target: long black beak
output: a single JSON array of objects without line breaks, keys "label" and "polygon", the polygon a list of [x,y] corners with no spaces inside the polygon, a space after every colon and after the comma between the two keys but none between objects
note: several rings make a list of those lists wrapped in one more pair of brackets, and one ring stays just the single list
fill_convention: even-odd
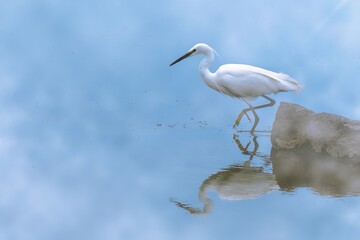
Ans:
[{"label": "long black beak", "polygon": [[197,50],[193,49],[194,50],[190,51],[179,58],[169,65],[171,66],[177,63],[190,56]]}]

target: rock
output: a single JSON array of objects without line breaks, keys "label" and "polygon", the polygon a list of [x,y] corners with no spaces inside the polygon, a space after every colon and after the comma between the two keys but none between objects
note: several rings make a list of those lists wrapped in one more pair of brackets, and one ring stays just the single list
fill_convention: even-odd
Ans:
[{"label": "rock", "polygon": [[271,136],[271,140],[273,147],[280,149],[290,149],[299,148],[308,142],[315,152],[325,152],[333,157],[354,157],[360,160],[360,121],[351,120],[341,116],[327,113],[316,113],[299,105],[282,102],[279,107],[277,112],[275,121],[273,125]]}]

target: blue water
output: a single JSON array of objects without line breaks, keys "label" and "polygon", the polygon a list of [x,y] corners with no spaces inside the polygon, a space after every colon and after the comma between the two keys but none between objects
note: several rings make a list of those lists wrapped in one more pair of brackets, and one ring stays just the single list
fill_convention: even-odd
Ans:
[{"label": "blue water", "polygon": [[[360,232],[360,198],[356,196],[327,197],[308,187],[299,187],[290,192],[275,188],[250,200],[231,200],[222,198],[216,191],[208,191],[213,207],[206,214],[192,214],[174,203],[202,210],[203,205],[198,196],[200,187],[209,177],[233,167],[237,168],[250,167],[271,175],[273,170],[270,159],[271,144],[269,134],[260,134],[258,154],[249,162],[250,155],[242,153],[233,137],[235,133],[244,145],[255,146],[252,137],[246,133],[237,134],[232,128],[232,124],[245,104],[212,91],[201,80],[197,71],[198,57],[191,58],[172,67],[168,65],[197,42],[206,42],[216,49],[221,57],[214,67],[231,62],[246,63],[289,74],[306,86],[302,94],[282,93],[274,96],[277,106],[259,111],[261,129],[270,130],[280,101],[294,102],[318,112],[329,112],[354,119],[360,119],[360,102],[358,74],[360,55],[359,3],[354,1],[304,1],[297,3],[279,0],[274,2],[262,1],[158,1],[145,3],[141,1],[33,1],[16,0],[0,2],[0,239],[236,239],[357,239]],[[245,118],[239,128],[248,129],[252,126]]]}]

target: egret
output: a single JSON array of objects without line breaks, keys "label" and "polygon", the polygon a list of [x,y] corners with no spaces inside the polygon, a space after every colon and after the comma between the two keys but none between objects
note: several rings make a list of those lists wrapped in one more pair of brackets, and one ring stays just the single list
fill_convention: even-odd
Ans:
[{"label": "egret", "polygon": [[[170,64],[171,66],[191,56],[201,54],[205,56],[201,61],[199,65],[199,71],[202,78],[209,87],[221,93],[235,98],[242,99],[248,106],[248,108],[243,109],[235,121],[233,128],[236,128],[245,114],[248,118],[247,112],[251,111],[255,119],[254,123],[250,131],[250,134],[254,132],[259,121],[259,118],[255,110],[275,105],[275,100],[267,96],[268,94],[292,91],[299,92],[303,87],[295,80],[286,74],[273,72],[268,70],[253,66],[242,64],[227,64],[220,66],[216,72],[212,73],[209,69],[215,58],[216,51],[205,43],[198,43],[191,48],[188,52]],[[252,106],[250,101],[259,96],[265,98],[269,102],[266,104],[256,106]]]}]

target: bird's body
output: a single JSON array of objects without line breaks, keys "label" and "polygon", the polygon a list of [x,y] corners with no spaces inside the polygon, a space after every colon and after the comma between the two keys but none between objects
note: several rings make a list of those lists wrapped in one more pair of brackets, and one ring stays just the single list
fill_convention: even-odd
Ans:
[{"label": "bird's body", "polygon": [[[267,96],[266,95],[274,93],[292,91],[299,92],[302,88],[302,86],[289,76],[282,73],[277,73],[261,68],[243,64],[227,64],[220,66],[216,72],[213,73],[208,69],[214,60],[216,52],[208,45],[201,43],[191,48],[188,53],[187,53],[172,63],[170,66],[190,56],[201,54],[205,55],[205,58],[200,61],[199,68],[200,74],[205,83],[214,90],[232,97],[243,99],[249,106],[240,113],[239,116],[235,122],[234,127],[238,125],[243,115],[247,115],[247,112],[251,110],[253,113],[255,118],[255,122],[250,132],[254,131],[258,121],[258,117],[255,111],[257,109],[274,105],[275,101]],[[261,96],[268,100],[271,103],[253,107],[250,102],[251,99]]]},{"label": "bird's body", "polygon": [[252,99],[259,96],[274,93],[286,91],[297,91],[298,87],[296,81],[291,78],[287,75],[279,73],[275,73],[264,69],[248,65],[240,64],[227,64],[221,66],[214,74],[214,76],[206,81],[211,81],[216,85],[214,89],[231,97]]}]

